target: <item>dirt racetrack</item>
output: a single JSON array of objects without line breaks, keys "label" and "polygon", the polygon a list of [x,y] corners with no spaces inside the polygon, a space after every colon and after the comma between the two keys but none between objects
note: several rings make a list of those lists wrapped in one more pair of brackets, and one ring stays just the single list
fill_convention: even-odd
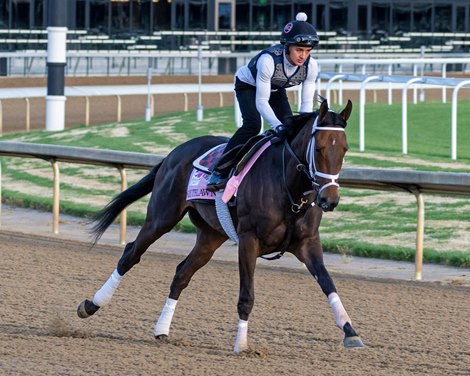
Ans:
[{"label": "dirt racetrack", "polygon": [[362,350],[346,350],[342,348],[342,332],[336,327],[325,298],[314,280],[306,271],[259,266],[256,273],[256,303],[250,319],[249,334],[250,351],[237,356],[231,352],[236,332],[237,315],[238,275],[236,263],[213,260],[195,276],[178,303],[169,340],[158,342],[152,338],[152,329],[164,302],[176,265],[182,260],[180,256],[150,252],[144,255],[141,262],[126,276],[110,304],[88,319],[79,319],[75,313],[76,305],[85,298],[90,298],[112,272],[121,253],[120,247],[100,246],[92,250],[84,243],[44,238],[34,238],[2,232],[0,236],[0,296],[2,303],[0,327],[0,374],[17,375],[237,375],[470,375],[470,288],[461,286],[333,276],[343,302],[366,345]]}]

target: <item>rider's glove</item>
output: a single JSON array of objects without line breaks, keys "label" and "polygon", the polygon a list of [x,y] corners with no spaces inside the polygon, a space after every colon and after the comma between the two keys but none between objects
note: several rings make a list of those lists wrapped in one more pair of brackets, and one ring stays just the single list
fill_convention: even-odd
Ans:
[{"label": "rider's glove", "polygon": [[282,140],[284,140],[287,136],[287,128],[282,124],[279,125],[275,127],[277,128],[274,129],[278,137]]},{"label": "rider's glove", "polygon": [[275,130],[271,128],[267,128],[269,129],[265,130],[262,134],[264,137],[275,136],[276,134]]}]

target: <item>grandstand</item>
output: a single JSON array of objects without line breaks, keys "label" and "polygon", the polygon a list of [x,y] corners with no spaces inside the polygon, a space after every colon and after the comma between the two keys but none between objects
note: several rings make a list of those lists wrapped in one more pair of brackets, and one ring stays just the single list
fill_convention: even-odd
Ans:
[{"label": "grandstand", "polygon": [[[153,51],[189,50],[201,41],[208,50],[224,50],[234,52],[251,52],[276,42],[283,25],[294,17],[298,11],[304,11],[320,32],[321,42],[317,53],[326,55],[341,54],[366,54],[405,53],[413,54],[426,53],[447,53],[461,54],[468,53],[470,42],[470,3],[466,0],[448,0],[432,1],[416,0],[412,2],[375,0],[331,1],[244,0],[240,1],[228,0],[221,2],[200,0],[67,0],[68,26],[68,51],[85,51],[102,50],[107,51],[124,50]],[[0,0],[0,51],[31,51],[46,50],[47,0]]]}]

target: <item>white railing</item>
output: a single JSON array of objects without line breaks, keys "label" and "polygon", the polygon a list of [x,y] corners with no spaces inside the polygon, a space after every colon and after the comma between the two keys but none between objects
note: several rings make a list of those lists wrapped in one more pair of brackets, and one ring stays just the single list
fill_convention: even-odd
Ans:
[{"label": "white railing", "polygon": [[[454,88],[452,95],[451,119],[450,123],[451,129],[451,159],[457,160],[457,114],[458,94],[461,88],[470,85],[470,80],[466,79],[447,78],[426,76],[375,75],[371,76],[362,74],[342,74],[319,72],[319,92],[325,89],[327,100],[331,103],[331,92],[333,84],[337,84],[338,96],[338,104],[342,104],[344,81],[361,83],[359,87],[350,86],[346,88],[360,90],[359,103],[359,151],[365,151],[365,111],[366,97],[365,93],[368,84],[374,82],[379,84],[378,88],[388,91],[388,103],[392,104],[392,92],[393,88],[402,90],[402,153],[407,155],[408,151],[407,91],[410,86],[417,83],[435,88],[442,88],[444,94],[448,87]],[[117,112],[116,121],[121,122],[121,95],[150,95],[151,113],[154,114],[154,94],[182,93],[185,97],[184,111],[188,110],[187,93],[219,93],[220,101],[220,107],[224,105],[222,93],[233,92],[233,84],[182,84],[176,85],[162,84],[160,85],[93,86],[65,87],[65,96],[80,96],[86,98],[84,111],[85,115],[85,124],[88,125],[90,121],[89,97],[96,96],[115,96],[117,100]],[[30,111],[28,98],[41,97],[46,96],[46,88],[11,88],[9,89],[0,89],[0,135],[3,127],[2,99],[24,98],[26,102],[26,130],[29,131],[29,117]],[[235,121],[240,125],[240,118],[237,104],[235,102]],[[328,80],[325,88],[323,87],[322,80]],[[412,102],[417,103],[416,91]],[[446,100],[444,95],[442,99],[444,104]]]},{"label": "white railing", "polygon": [[[157,75],[197,75],[198,69],[198,53],[196,44],[192,49],[175,51],[169,50],[154,51],[150,50],[105,50],[67,51],[67,64],[65,72],[66,76],[105,76],[138,75],[145,76],[148,68],[152,68]],[[352,58],[334,57],[342,55],[337,54],[327,55],[314,52],[312,56],[318,61],[321,71],[341,73],[357,73],[362,74],[391,73],[418,75],[440,73],[442,77],[446,76],[448,70],[464,73],[470,73],[470,58],[465,54],[458,55],[442,54],[429,57],[422,54],[407,54],[407,58],[400,57],[400,49],[394,53],[379,55],[375,58],[366,58],[360,57]],[[0,52],[0,61],[6,61],[6,70],[3,74],[9,76],[47,76],[46,65],[47,51],[33,51]],[[225,69],[224,65],[227,60],[235,62],[233,66],[238,67],[248,62],[259,51],[243,52],[204,50],[202,54],[203,61],[202,70],[204,75],[217,75],[223,73],[230,74],[235,73]],[[362,56],[371,56],[366,51]]]},{"label": "white railing", "polygon": [[[320,72],[318,89],[320,93],[325,90],[328,101],[332,104],[331,95],[333,84],[337,84],[339,103],[341,105],[344,89],[360,90],[359,101],[359,148],[361,152],[365,151],[365,120],[366,90],[369,83],[375,83],[377,89],[388,90],[389,96],[389,104],[392,104],[391,95],[393,89],[400,89],[402,93],[402,154],[408,154],[408,106],[407,93],[410,86],[417,83],[434,88],[441,88],[445,90],[450,87],[454,88],[452,95],[452,104],[450,117],[451,137],[451,159],[457,160],[457,112],[458,96],[460,89],[466,86],[470,86],[470,80],[464,79],[423,76],[377,75],[372,76],[359,74],[341,74]],[[182,84],[176,85],[163,84],[159,85],[93,86],[65,87],[65,96],[78,96],[86,98],[84,112],[86,125],[90,124],[90,106],[89,97],[98,96],[116,96],[116,121],[121,122],[121,97],[125,95],[150,95],[151,111],[152,116],[154,112],[154,94],[180,93],[184,95],[185,102],[183,111],[188,111],[188,93],[218,93],[220,98],[219,105],[224,106],[223,93],[233,93],[233,84]],[[26,116],[26,131],[29,131],[29,121],[30,111],[28,98],[41,97],[46,96],[46,88],[12,88],[10,89],[0,89],[0,135],[3,127],[2,99],[24,98],[26,102],[25,108]],[[235,98],[235,120],[238,126],[241,120],[236,100]],[[346,86],[338,84],[344,81],[358,84]],[[412,102],[417,103],[417,96],[415,95]],[[328,80],[325,87],[321,80]]]},{"label": "white railing", "polygon": [[[326,89],[326,99],[330,99],[331,84],[337,80],[346,81],[360,82],[360,94],[359,135],[359,149],[361,152],[365,151],[365,111],[366,97],[365,93],[366,87],[369,82],[375,82],[392,84],[396,84],[395,88],[400,88],[402,91],[402,154],[408,154],[408,145],[407,96],[408,88],[412,85],[417,83],[431,87],[445,89],[450,87],[454,88],[452,95],[451,122],[451,159],[457,160],[457,112],[458,94],[461,88],[466,86],[470,86],[470,79],[443,78],[426,76],[374,75],[374,76],[353,74],[320,73],[320,79],[329,79]],[[391,104],[391,92],[392,88],[388,85],[389,95],[389,104]],[[413,102],[417,104],[417,99],[415,94]],[[337,97],[342,98],[342,93]],[[342,86],[338,89],[342,92]],[[443,104],[446,100],[443,96]],[[384,90],[388,86],[383,86]]]}]

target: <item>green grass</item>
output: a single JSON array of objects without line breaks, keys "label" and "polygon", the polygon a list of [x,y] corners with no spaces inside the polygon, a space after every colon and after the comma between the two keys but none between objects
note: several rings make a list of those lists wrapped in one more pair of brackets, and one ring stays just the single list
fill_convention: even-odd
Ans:
[{"label": "green grass", "polygon": [[[427,160],[441,162],[451,157],[451,103],[431,102],[425,102],[416,104],[408,104],[408,155],[416,157],[425,157]],[[402,105],[390,105],[382,103],[367,104],[365,114],[365,151],[395,155],[400,155],[402,148],[402,131],[401,127]],[[457,145],[458,159],[468,162],[470,161],[470,127],[468,127],[468,119],[470,119],[470,100],[459,101],[458,110],[458,124],[457,128],[458,140]],[[353,150],[359,148],[359,112],[357,107],[348,123],[348,141]]]},{"label": "green grass", "polygon": [[[439,171],[470,172],[470,127],[465,125],[470,116],[470,101],[461,101],[459,105],[458,148],[458,161],[452,161],[450,157],[450,104],[432,103],[408,104],[409,137],[408,142],[409,155],[401,154],[401,105],[373,104],[366,105],[365,153],[358,151],[359,113],[357,106],[348,123],[347,132],[350,149],[344,162],[347,167],[366,166],[380,168],[400,168]],[[342,188],[340,205],[334,213],[325,213],[321,227],[322,240],[327,251],[367,257],[376,257],[410,261],[414,259],[416,223],[416,204],[413,194]],[[39,131],[4,135],[1,140],[131,151],[165,155],[174,147],[189,139],[206,134],[230,136],[235,130],[233,106],[204,110],[204,121],[197,123],[195,111],[163,115],[146,122],[141,119],[92,127],[80,126],[58,132]],[[426,215],[424,247],[424,261],[466,267],[470,267],[470,245],[465,240],[470,230],[470,197],[426,195],[425,199]],[[103,207],[119,190],[121,184],[116,169],[61,163],[61,212],[87,218]],[[3,186],[3,199],[16,205],[50,211],[52,207],[52,173],[49,164],[45,161],[16,158],[2,158]],[[128,214],[128,224],[140,225],[144,222],[147,197],[130,206]],[[129,186],[145,174],[144,170],[128,170]],[[192,225],[186,217],[176,227],[182,231],[195,231]]]}]

